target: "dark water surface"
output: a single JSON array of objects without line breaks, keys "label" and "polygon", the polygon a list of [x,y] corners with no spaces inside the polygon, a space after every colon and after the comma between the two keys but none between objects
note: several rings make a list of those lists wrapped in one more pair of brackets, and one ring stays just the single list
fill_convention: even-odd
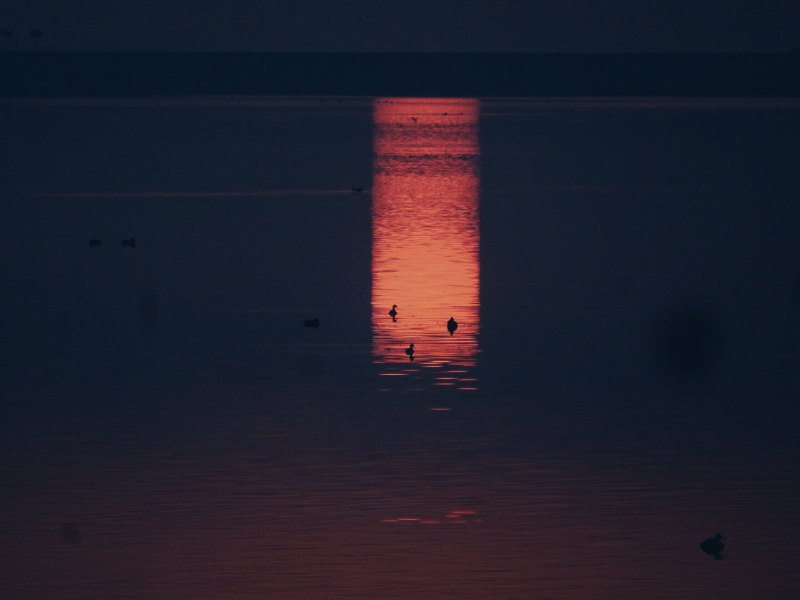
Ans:
[{"label": "dark water surface", "polygon": [[[0,242],[2,378],[0,382],[0,596],[4,598],[707,598],[789,598],[800,594],[800,561],[795,555],[800,487],[797,397],[800,390],[800,104],[790,100],[515,100],[359,98],[191,99],[4,101],[0,104]],[[699,542],[719,531],[728,538],[724,561],[700,552]],[[445,326],[452,315],[460,326],[451,338]],[[317,317],[320,328],[303,328],[303,320]],[[403,351],[414,342],[413,362]]]}]

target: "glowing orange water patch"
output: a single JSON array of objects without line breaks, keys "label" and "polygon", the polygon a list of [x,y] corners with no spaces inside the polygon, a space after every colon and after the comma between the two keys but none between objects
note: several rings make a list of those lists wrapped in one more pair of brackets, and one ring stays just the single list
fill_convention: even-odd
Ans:
[{"label": "glowing orange water patch", "polygon": [[[375,138],[374,142],[372,295],[373,311],[373,354],[377,363],[410,362],[404,351],[411,342],[415,344],[414,362],[425,367],[463,367],[451,373],[465,373],[464,367],[474,367],[478,350],[479,313],[478,132],[478,101],[471,99],[378,99],[374,107]],[[446,322],[452,315],[458,323],[456,334],[450,337]],[[398,305],[396,322],[387,314],[393,305]]]}]

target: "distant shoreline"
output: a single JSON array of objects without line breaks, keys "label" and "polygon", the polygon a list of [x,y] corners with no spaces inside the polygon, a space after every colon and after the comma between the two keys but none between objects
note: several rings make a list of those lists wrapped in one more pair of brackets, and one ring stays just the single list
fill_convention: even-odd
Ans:
[{"label": "distant shoreline", "polygon": [[563,97],[800,97],[800,53],[762,54],[497,54],[241,53],[100,53],[0,52],[0,97],[41,97],[74,96],[106,97],[168,95],[378,96]]}]

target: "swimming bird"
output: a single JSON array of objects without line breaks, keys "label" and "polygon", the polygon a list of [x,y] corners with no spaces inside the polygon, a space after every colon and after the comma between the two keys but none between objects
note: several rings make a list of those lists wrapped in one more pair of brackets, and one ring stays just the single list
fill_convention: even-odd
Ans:
[{"label": "swimming bird", "polygon": [[123,239],[120,244],[124,247],[134,248],[136,247],[136,243],[135,238],[132,238],[128,239]]},{"label": "swimming bird", "polygon": [[396,321],[397,312],[396,308],[398,306],[393,304],[391,309],[388,313],[392,318],[393,321]]},{"label": "swimming bird", "polygon": [[709,538],[700,543],[700,548],[706,553],[712,556],[717,560],[721,560],[723,557],[721,554],[725,547],[724,538],[719,532],[713,538]]},{"label": "swimming bird", "polygon": [[89,243],[90,247],[96,247],[102,245],[102,241],[98,239],[90,239]]},{"label": "swimming bird", "polygon": [[451,317],[447,323],[447,329],[452,337],[453,333],[454,334],[458,327],[457,323],[452,316]]},{"label": "swimming bird", "polygon": [[304,323],[304,327],[308,327],[319,328],[320,322],[318,318],[308,320],[304,320],[303,325]]},{"label": "swimming bird", "polygon": [[414,354],[415,352],[413,343],[412,342],[406,350],[405,348],[405,352],[409,357],[410,361],[414,361]]}]

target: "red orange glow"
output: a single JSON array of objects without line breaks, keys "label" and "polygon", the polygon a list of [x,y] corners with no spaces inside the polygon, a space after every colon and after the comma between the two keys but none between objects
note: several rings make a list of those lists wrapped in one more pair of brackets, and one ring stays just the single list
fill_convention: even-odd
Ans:
[{"label": "red orange glow", "polygon": [[390,524],[408,524],[415,523],[427,525],[437,525],[442,523],[453,524],[459,524],[480,523],[481,519],[477,518],[478,511],[472,509],[455,509],[444,515],[444,522],[440,519],[436,518],[408,517],[399,517],[382,519],[380,522]]},{"label": "red orange glow", "polygon": [[[478,143],[478,101],[470,99],[379,99],[374,106],[375,152],[373,188],[373,355],[378,363],[409,363],[404,351],[411,342],[415,344],[415,364],[444,370],[437,385],[450,386],[457,384],[466,367],[474,366],[478,349],[479,312]],[[459,324],[454,336],[448,333],[446,325],[451,315]],[[396,322],[387,314],[393,305],[398,305]]]}]

